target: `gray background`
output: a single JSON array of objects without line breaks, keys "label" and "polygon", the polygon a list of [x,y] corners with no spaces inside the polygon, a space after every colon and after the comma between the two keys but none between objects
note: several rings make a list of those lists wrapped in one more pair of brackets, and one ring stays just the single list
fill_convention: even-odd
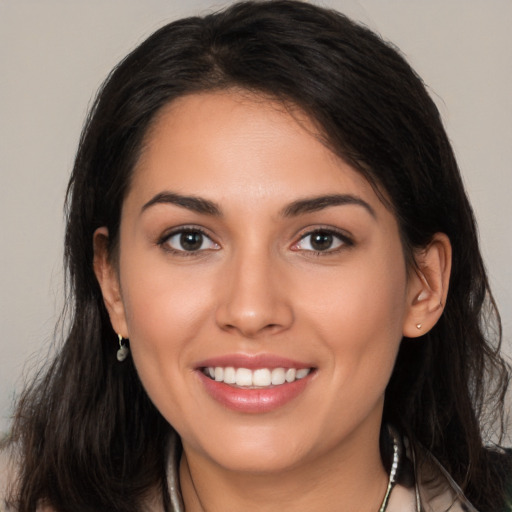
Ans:
[{"label": "gray background", "polygon": [[[37,362],[45,359],[63,301],[63,274],[61,261],[63,230],[63,197],[82,123],[95,91],[111,68],[133,47],[165,22],[188,14],[202,13],[228,4],[203,0],[91,0],[84,2],[65,0],[0,0],[0,394],[0,432],[5,431],[13,397]],[[482,248],[494,290],[503,317],[506,351],[512,354],[512,231],[510,223],[512,216],[512,95],[512,2],[508,0],[331,0],[323,2],[363,22],[399,46],[428,85],[442,113],[448,133],[453,143],[480,226]]]}]

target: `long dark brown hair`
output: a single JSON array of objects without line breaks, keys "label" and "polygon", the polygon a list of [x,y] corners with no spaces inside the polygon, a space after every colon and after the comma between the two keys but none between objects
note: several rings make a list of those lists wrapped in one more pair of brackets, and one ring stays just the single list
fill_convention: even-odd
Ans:
[{"label": "long dark brown hair", "polygon": [[34,511],[38,502],[47,502],[57,511],[106,511],[141,512],[147,491],[161,488],[167,508],[165,478],[166,448],[172,429],[151,403],[140,382],[131,359],[121,365],[116,361],[117,338],[111,327],[93,270],[93,233],[99,226],[108,226],[111,252],[116,249],[121,207],[145,135],[159,110],[177,97],[200,91],[237,88],[259,93],[301,109],[319,126],[325,144],[384,192],[399,223],[404,249],[411,262],[414,249],[426,246],[437,231],[448,234],[453,248],[453,268],[444,313],[435,327],[420,340],[404,339],[386,392],[384,418],[435,455],[481,512],[502,511],[505,501],[504,460],[484,446],[491,428],[499,434],[503,425],[504,396],[510,374],[500,354],[501,327],[480,254],[476,226],[451,147],[436,108],[422,82],[396,49],[368,30],[336,12],[297,1],[279,1],[238,3],[216,14],[179,20],[161,28],[131,53],[112,72],[101,89],[86,121],[68,189],[65,261],[67,266],[69,330],[56,357],[38,376],[20,398],[12,429],[12,445],[18,457],[19,477],[11,500],[20,512]]}]

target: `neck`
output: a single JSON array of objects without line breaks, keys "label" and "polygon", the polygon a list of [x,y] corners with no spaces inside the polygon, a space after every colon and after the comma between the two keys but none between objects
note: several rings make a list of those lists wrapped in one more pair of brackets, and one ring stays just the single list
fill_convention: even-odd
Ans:
[{"label": "neck", "polygon": [[201,456],[185,446],[180,466],[180,481],[186,512],[218,512],[228,510],[243,510],[247,512],[293,512],[300,510],[331,512],[378,512],[385,493],[389,478],[382,465],[378,434],[370,439],[366,438],[363,442],[348,441],[324,454],[295,467],[275,472],[245,473],[220,467],[209,459]]}]

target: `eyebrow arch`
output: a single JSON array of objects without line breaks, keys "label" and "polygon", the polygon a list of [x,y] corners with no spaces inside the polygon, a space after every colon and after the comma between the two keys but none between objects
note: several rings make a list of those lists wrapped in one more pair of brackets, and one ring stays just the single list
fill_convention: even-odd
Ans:
[{"label": "eyebrow arch", "polygon": [[282,216],[287,217],[294,217],[302,214],[315,212],[332,206],[349,205],[357,205],[362,207],[368,211],[373,218],[377,218],[375,211],[367,202],[356,196],[348,194],[334,194],[332,195],[325,195],[316,197],[301,199],[293,202],[284,208],[282,212]]},{"label": "eyebrow arch", "polygon": [[141,214],[143,212],[152,206],[158,204],[173,204],[201,214],[220,217],[222,215],[220,207],[215,203],[209,200],[202,198],[191,196],[182,195],[174,192],[169,192],[165,191],[156,195],[142,206]]}]

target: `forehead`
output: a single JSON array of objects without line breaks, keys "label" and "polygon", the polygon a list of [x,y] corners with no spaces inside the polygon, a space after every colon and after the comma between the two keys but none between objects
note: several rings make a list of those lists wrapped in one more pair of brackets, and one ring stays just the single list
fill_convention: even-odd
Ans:
[{"label": "forehead", "polygon": [[279,102],[249,93],[223,91],[194,94],[177,99],[162,109],[155,119],[147,133],[139,161],[136,166],[131,186],[131,195],[136,194],[142,200],[167,189],[180,193],[195,194],[221,201],[235,203],[237,197],[244,203],[267,199],[272,195],[277,196],[283,201],[296,199],[300,195],[320,195],[334,192],[357,193],[380,203],[369,183],[362,175],[337,156],[324,145],[313,122],[299,109],[291,109]]}]

